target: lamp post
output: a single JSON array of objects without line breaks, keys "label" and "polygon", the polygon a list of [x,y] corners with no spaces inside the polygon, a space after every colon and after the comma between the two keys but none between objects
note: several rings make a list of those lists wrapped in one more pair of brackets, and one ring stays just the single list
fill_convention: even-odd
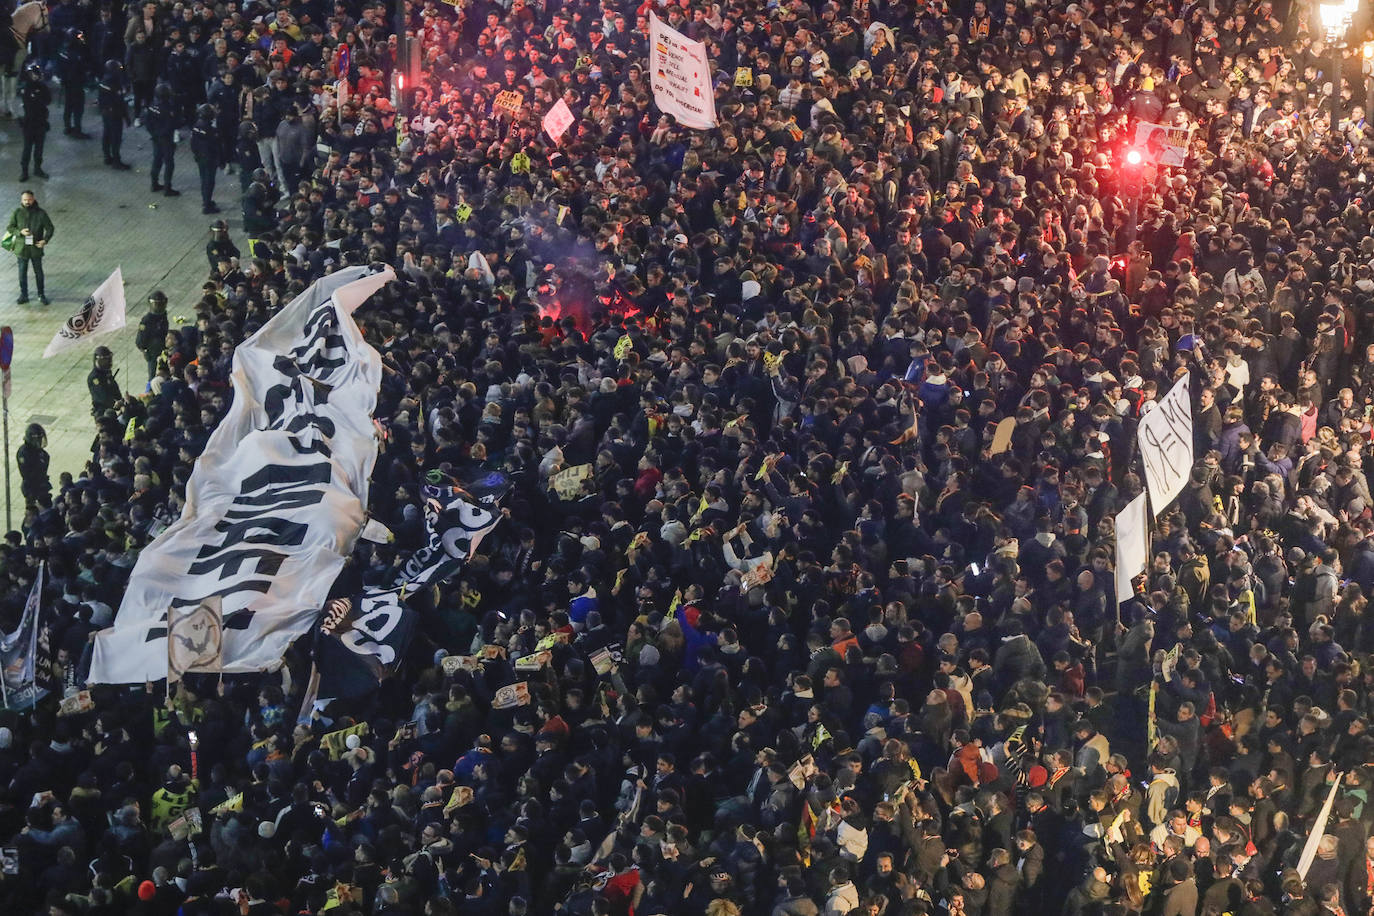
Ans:
[{"label": "lamp post", "polygon": [[1343,63],[1342,52],[1349,29],[1359,6],[1359,0],[1334,0],[1318,4],[1318,14],[1325,38],[1330,47],[1332,68],[1332,79],[1333,87],[1330,100],[1331,134],[1336,134],[1339,129],[1341,102],[1341,88]]}]

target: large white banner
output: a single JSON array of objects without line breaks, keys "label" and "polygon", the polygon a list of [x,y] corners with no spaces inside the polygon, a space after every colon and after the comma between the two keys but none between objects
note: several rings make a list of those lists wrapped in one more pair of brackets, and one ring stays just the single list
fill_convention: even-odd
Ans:
[{"label": "large white banner", "polygon": [[704,43],[691,40],[663,22],[651,11],[650,18],[650,63],[651,85],[656,105],[664,112],[673,115],[683,126],[701,129],[711,129],[717,125],[710,65]]},{"label": "large white banner", "polygon": [[1165,396],[1147,406],[1138,428],[1138,445],[1145,468],[1150,502],[1156,518],[1165,511],[1187,483],[1194,461],[1193,419],[1189,387],[1190,376],[1185,372]]},{"label": "large white banner", "polygon": [[1146,494],[1142,492],[1119,512],[1115,519],[1116,553],[1116,568],[1115,575],[1117,603],[1125,602],[1133,595],[1132,579],[1146,570],[1149,557],[1148,507]]},{"label": "large white banner", "polygon": [[118,330],[127,326],[126,305],[121,267],[117,267],[83,304],[81,311],[69,318],[57,332],[43,353],[43,358],[48,358],[58,353],[76,346],[89,338]]},{"label": "large white banner", "polygon": [[1296,869],[1298,873],[1304,880],[1316,855],[1322,839],[1326,832],[1326,827],[1337,792],[1342,782],[1344,774],[1337,774],[1316,819],[1313,824],[1300,856]]},{"label": "large white banner", "polygon": [[380,355],[364,340],[351,315],[361,303],[395,275],[354,266],[317,281],[235,351],[232,378],[235,391],[230,412],[214,431],[188,482],[186,510],[139,557],[113,626],[97,634],[89,683],[136,683],[165,678],[168,670],[167,629],[169,608],[196,609],[217,596],[222,616],[222,643],[213,670],[238,673],[275,669],[288,645],[312,626],[365,521],[369,479],[377,455],[372,417],[381,377]]}]

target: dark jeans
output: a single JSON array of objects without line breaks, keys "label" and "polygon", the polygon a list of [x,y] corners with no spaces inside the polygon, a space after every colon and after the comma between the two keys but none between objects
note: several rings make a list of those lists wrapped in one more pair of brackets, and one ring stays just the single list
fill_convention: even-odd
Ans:
[{"label": "dark jeans", "polygon": [[26,128],[23,132],[23,144],[21,156],[21,171],[26,174],[30,171],[31,162],[34,168],[42,169],[43,151],[46,133],[46,129],[30,129]]},{"label": "dark jeans", "polygon": [[202,203],[203,207],[207,207],[212,204],[216,180],[216,168],[213,160],[203,159],[196,159],[199,172]]},{"label": "dark jeans", "polygon": [[81,132],[85,105],[85,94],[82,85],[64,87],[64,108],[63,117],[65,129]]},{"label": "dark jeans", "polygon": [[123,119],[115,116],[102,116],[103,125],[102,138],[102,152],[107,163],[120,161],[120,150],[122,143],[122,138],[125,124]]},{"label": "dark jeans", "polygon": [[44,285],[45,281],[42,256],[31,258],[19,256],[18,261],[20,290],[21,298],[27,298],[29,294],[28,289],[28,268],[32,265],[38,296],[44,296]]},{"label": "dark jeans", "polygon": [[155,86],[155,80],[134,80],[131,84],[134,106],[134,117],[140,117],[145,107],[151,102]]},{"label": "dark jeans", "polygon": [[171,188],[174,168],[175,145],[171,136],[165,137],[153,137],[153,158],[151,180],[154,185],[159,184],[159,177],[165,167],[165,179],[161,183],[166,187]]}]

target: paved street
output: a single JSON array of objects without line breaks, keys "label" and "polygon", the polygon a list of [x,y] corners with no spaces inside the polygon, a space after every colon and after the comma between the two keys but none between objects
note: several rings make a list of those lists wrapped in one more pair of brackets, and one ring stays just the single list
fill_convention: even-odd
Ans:
[{"label": "paved street", "polygon": [[[56,225],[56,234],[45,259],[50,306],[39,305],[31,283],[32,304],[17,306],[18,284],[16,260],[0,251],[0,322],[14,328],[13,389],[9,407],[11,483],[15,512],[6,530],[21,522],[23,505],[12,461],[28,422],[38,421],[47,429],[54,487],[61,471],[79,472],[89,457],[93,431],[86,381],[95,342],[45,360],[40,355],[56,330],[116,266],[122,266],[129,312],[127,329],[97,339],[113,350],[121,388],[142,391],[146,383],[146,363],[134,347],[135,332],[151,291],[159,287],[168,295],[168,316],[190,315],[208,271],[204,253],[211,217],[201,215],[196,168],[185,137],[177,152],[175,184],[183,196],[172,199],[149,191],[151,144],[143,128],[127,128],[122,155],[135,169],[119,173],[104,166],[98,136],[100,125],[89,98],[84,127],[94,138],[80,142],[62,134],[60,103],[54,104],[44,166],[51,178],[18,183],[21,142],[17,126],[10,120],[0,121],[0,213],[7,222],[23,188],[32,188]],[[238,176],[220,174],[215,196],[237,244],[243,248]]]}]

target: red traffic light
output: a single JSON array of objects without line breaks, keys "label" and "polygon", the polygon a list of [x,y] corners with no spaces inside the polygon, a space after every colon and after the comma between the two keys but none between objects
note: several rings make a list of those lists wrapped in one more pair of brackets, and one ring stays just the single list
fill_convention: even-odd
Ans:
[{"label": "red traffic light", "polygon": [[1136,149],[1130,149],[1126,154],[1125,160],[1128,165],[1133,166],[1137,166],[1141,164],[1143,160],[1143,157],[1140,151]]}]

